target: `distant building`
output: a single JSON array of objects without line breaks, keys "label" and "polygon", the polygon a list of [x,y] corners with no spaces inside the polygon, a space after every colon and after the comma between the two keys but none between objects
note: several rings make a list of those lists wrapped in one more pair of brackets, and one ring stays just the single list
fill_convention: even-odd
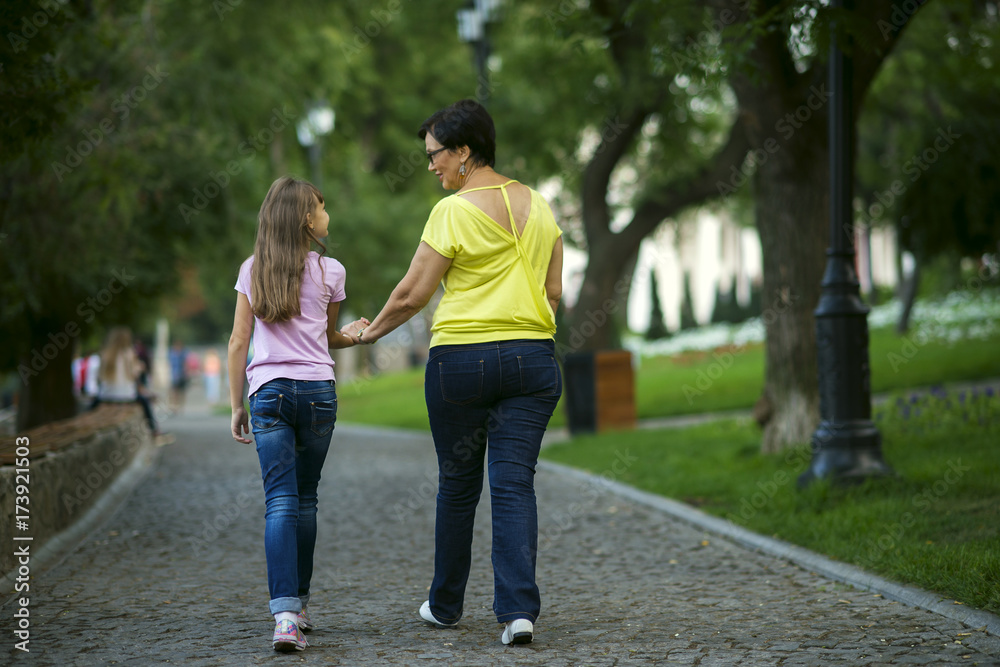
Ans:
[{"label": "distant building", "polygon": [[[711,322],[717,294],[729,292],[735,284],[735,300],[742,308],[750,304],[752,288],[759,289],[762,281],[762,252],[757,229],[738,225],[725,213],[700,208],[696,213],[679,224],[664,224],[642,242],[628,301],[627,319],[630,331],[647,332],[651,312],[650,273],[655,270],[660,302],[667,328],[673,332],[680,328],[684,276],[688,274],[694,319],[700,326]],[[893,228],[870,229],[870,244],[865,239],[866,230],[860,228],[856,238],[858,274],[863,293],[868,293],[873,285],[894,287],[898,281],[896,240]],[[563,273],[565,306],[574,305],[581,287],[587,260],[587,253],[566,246]]]}]

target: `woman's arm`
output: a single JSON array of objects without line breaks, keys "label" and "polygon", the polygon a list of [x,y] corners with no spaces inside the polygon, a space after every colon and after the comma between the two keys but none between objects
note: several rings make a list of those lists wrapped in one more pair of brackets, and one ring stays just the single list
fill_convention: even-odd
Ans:
[{"label": "woman's arm", "polygon": [[243,443],[251,443],[242,433],[250,434],[248,418],[243,402],[243,395],[246,373],[246,366],[250,340],[254,325],[254,316],[247,297],[244,293],[238,293],[233,328],[228,348],[228,363],[229,383],[232,413],[231,428],[233,439]]},{"label": "woman's arm", "polygon": [[553,314],[557,311],[561,299],[562,291],[563,243],[561,235],[556,241],[554,245],[545,281],[545,289],[547,298],[552,308]]},{"label": "woman's arm", "polygon": [[363,342],[370,343],[386,335],[408,320],[428,303],[451,264],[452,259],[441,255],[425,242],[420,242],[407,272],[392,292],[385,306],[371,324],[364,329]]}]

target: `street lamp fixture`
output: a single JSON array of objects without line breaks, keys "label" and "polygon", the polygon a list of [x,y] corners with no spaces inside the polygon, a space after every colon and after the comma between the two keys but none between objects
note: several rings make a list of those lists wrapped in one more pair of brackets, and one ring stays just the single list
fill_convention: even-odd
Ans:
[{"label": "street lamp fixture", "polygon": [[318,189],[322,190],[321,155],[321,138],[333,131],[335,124],[335,112],[326,102],[318,102],[311,105],[308,112],[296,125],[296,132],[300,144],[307,149],[311,172],[311,180]]},{"label": "street lamp fixture", "polygon": [[[826,478],[839,482],[852,482],[893,473],[882,457],[880,433],[871,419],[868,314],[869,308],[861,301],[854,260],[852,191],[854,171],[854,121],[852,95],[852,60],[838,45],[836,35],[832,33],[829,68],[830,99],[828,128],[830,163],[830,244],[819,303],[815,311],[817,340],[821,422],[812,437],[812,458],[810,468],[799,477],[799,486],[804,486],[819,478]],[[852,0],[832,0],[831,7],[851,9]]]},{"label": "street lamp fixture", "polygon": [[298,139],[301,145],[309,147],[315,144],[317,139],[328,134],[334,129],[335,121],[335,112],[329,105],[321,104],[312,106],[304,118],[300,120],[296,127]]},{"label": "street lamp fixture", "polygon": [[476,72],[479,79],[479,84],[476,95],[480,102],[484,104],[489,95],[489,90],[487,72],[487,63],[491,49],[488,37],[488,29],[490,24],[495,21],[498,16],[501,0],[469,0],[464,7],[456,12],[458,35],[462,41],[471,45],[474,51]]}]

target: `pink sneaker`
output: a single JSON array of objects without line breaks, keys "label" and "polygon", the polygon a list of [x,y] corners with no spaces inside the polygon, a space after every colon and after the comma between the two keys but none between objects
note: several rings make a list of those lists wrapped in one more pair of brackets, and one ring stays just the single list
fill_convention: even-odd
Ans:
[{"label": "pink sneaker", "polygon": [[302,611],[298,613],[297,620],[297,624],[299,629],[304,633],[308,633],[312,631],[314,627],[307,615],[305,608]]},{"label": "pink sneaker", "polygon": [[304,635],[293,621],[288,620],[284,620],[276,623],[273,639],[273,647],[275,651],[283,652],[302,651],[309,645]]}]

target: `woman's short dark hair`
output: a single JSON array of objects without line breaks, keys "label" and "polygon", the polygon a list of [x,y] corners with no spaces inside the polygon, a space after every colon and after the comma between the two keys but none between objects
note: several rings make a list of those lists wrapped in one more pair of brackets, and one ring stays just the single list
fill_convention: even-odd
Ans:
[{"label": "woman's short dark hair", "polygon": [[443,147],[453,150],[462,146],[468,146],[470,150],[470,160],[473,166],[487,165],[493,167],[495,163],[495,128],[492,118],[483,106],[473,99],[464,99],[436,112],[423,122],[418,132],[418,137],[423,140],[429,132]]}]

